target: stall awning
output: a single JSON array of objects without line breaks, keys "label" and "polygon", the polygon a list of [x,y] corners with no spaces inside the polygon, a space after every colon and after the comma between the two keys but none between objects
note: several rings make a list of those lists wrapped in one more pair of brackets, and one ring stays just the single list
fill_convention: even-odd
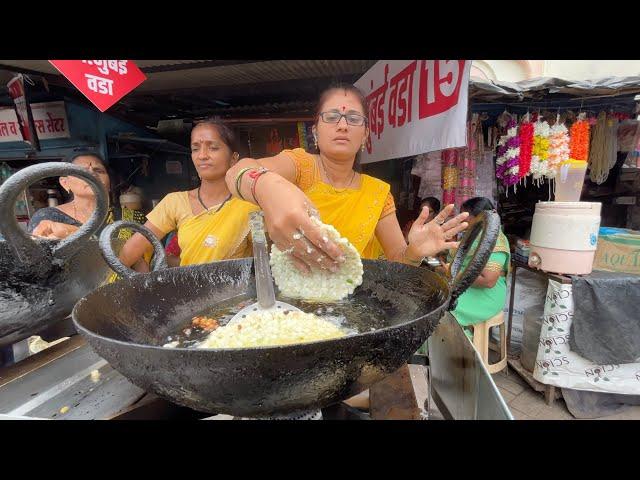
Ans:
[{"label": "stall awning", "polygon": [[489,82],[474,80],[470,80],[469,91],[469,99],[475,103],[483,102],[492,103],[522,101],[554,98],[559,99],[563,98],[596,97],[631,95],[640,93],[640,76],[632,77],[609,77],[593,80],[576,81],[547,77],[535,78],[514,83],[493,81]]}]

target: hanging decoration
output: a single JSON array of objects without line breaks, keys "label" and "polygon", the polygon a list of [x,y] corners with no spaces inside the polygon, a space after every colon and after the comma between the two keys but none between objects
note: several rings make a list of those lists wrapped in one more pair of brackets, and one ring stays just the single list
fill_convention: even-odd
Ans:
[{"label": "hanging decoration", "polygon": [[496,176],[501,179],[506,187],[516,184],[519,178],[520,138],[519,140],[517,125],[514,119],[510,119],[508,126],[507,135],[500,138],[496,171]]},{"label": "hanging decoration", "polygon": [[443,205],[455,204],[456,198],[455,192],[458,185],[458,173],[457,160],[458,154],[457,149],[447,149],[442,151],[442,171]]},{"label": "hanging decoration", "polygon": [[548,161],[549,145],[550,143],[549,138],[551,131],[550,125],[539,117],[534,124],[534,134],[531,165],[530,171],[534,179],[539,184],[540,179],[548,175]]},{"label": "hanging decoration", "polygon": [[606,148],[607,154],[609,158],[609,170],[611,170],[615,165],[617,161],[618,143],[618,138],[617,134],[620,121],[616,114],[611,113],[607,118],[607,126],[608,130],[607,137]]},{"label": "hanging decoration", "polygon": [[525,177],[530,173],[532,158],[532,154],[534,134],[534,126],[529,120],[529,116],[527,113],[526,120],[520,125],[519,134],[520,152],[518,174],[519,180]]},{"label": "hanging decoration", "polygon": [[548,178],[555,178],[559,165],[563,162],[569,159],[569,139],[568,130],[564,124],[560,122],[560,117],[558,113],[555,124],[551,128],[549,138],[548,161],[546,176]]},{"label": "hanging decoration", "polygon": [[617,127],[618,121],[613,115],[607,116],[606,112],[602,111],[597,115],[597,120],[592,132],[589,150],[589,161],[590,177],[592,181],[598,184],[604,183],[608,179],[609,172],[616,162],[617,158]]},{"label": "hanging decoration", "polygon": [[580,114],[577,121],[571,126],[570,133],[570,141],[569,145],[570,151],[569,157],[571,160],[586,161],[588,160],[589,150],[589,141],[590,125],[588,121],[584,119],[584,114]]},{"label": "hanging decoration", "polygon": [[458,185],[456,191],[456,207],[460,207],[462,203],[468,199],[476,196],[476,165],[485,147],[482,123],[484,117],[474,112],[467,126],[467,147],[459,149],[457,161],[458,173]]},{"label": "hanging decoration", "polygon": [[501,180],[505,179],[504,178],[504,173],[506,168],[504,165],[506,161],[507,146],[507,142],[508,136],[504,135],[499,138],[497,143],[496,158],[496,177]]}]

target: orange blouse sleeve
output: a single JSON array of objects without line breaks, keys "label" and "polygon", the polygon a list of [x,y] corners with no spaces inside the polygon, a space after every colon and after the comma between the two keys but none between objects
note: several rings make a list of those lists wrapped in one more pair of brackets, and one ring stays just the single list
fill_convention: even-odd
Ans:
[{"label": "orange blouse sleeve", "polygon": [[316,163],[313,155],[308,153],[301,148],[290,150],[285,150],[281,153],[285,153],[291,157],[294,163],[296,171],[296,185],[304,192],[317,182],[317,174]]},{"label": "orange blouse sleeve", "polygon": [[384,205],[381,213],[380,218],[381,219],[390,214],[395,212],[396,210],[395,202],[394,201],[393,196],[390,191],[385,199],[385,203]]}]

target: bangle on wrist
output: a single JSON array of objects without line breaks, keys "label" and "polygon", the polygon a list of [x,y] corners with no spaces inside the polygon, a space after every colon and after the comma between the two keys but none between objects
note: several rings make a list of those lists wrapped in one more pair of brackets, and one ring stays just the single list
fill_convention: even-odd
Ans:
[{"label": "bangle on wrist", "polygon": [[251,188],[251,194],[256,204],[260,207],[260,205],[256,197],[256,190],[255,192],[257,182],[262,175],[269,172],[269,170],[263,167],[259,169],[251,171],[248,175],[253,181]]},{"label": "bangle on wrist", "polygon": [[236,191],[239,197],[243,200],[245,200],[241,192],[241,181],[243,176],[247,171],[252,170],[252,167],[246,167],[242,169],[241,169],[236,176],[235,181],[235,185]]}]

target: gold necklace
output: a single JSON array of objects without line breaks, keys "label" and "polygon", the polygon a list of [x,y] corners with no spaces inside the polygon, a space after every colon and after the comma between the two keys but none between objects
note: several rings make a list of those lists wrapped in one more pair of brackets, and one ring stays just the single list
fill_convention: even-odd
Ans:
[{"label": "gold necklace", "polygon": [[354,179],[356,174],[355,170],[352,170],[352,176],[350,181],[347,185],[347,186],[342,189],[337,189],[332,183],[330,177],[324,164],[323,160],[321,156],[319,156],[321,161],[322,167],[326,177],[329,182],[329,184],[336,193],[342,193],[349,189]]}]

